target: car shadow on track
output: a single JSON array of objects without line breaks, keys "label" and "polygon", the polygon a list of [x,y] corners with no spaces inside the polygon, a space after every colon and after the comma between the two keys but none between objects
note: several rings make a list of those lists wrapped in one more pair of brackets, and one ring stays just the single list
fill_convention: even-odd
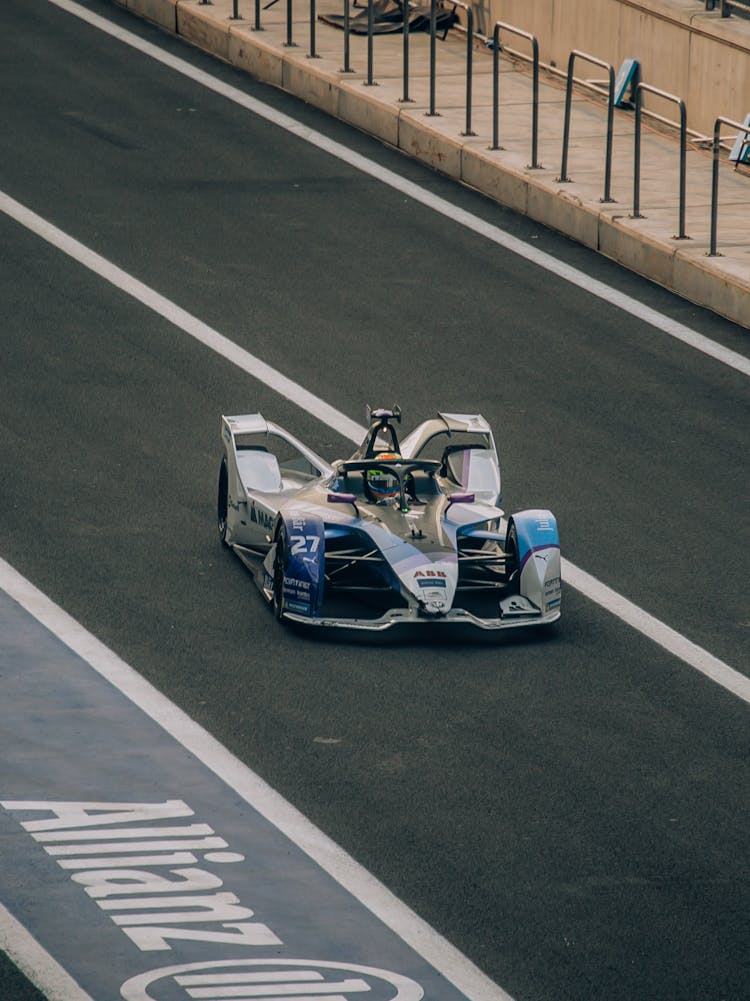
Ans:
[{"label": "car shadow on track", "polygon": [[559,641],[562,630],[559,622],[538,626],[527,626],[516,629],[485,631],[472,626],[457,624],[446,625],[440,624],[398,625],[382,632],[367,631],[342,627],[313,627],[287,622],[283,627],[309,642],[328,645],[426,649],[441,648],[491,647],[495,648],[538,647],[542,648]]}]

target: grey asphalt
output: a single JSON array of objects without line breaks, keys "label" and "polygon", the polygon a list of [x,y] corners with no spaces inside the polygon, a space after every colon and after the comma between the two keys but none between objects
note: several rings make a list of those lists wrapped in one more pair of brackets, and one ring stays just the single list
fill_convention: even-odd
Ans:
[{"label": "grey asphalt", "polygon": [[[465,1001],[465,997],[324,869],[193,754],[6,595],[0,594],[0,652],[5,696],[0,714],[5,774],[0,824],[3,863],[0,894],[4,905],[93,999],[116,998],[130,979],[162,969],[170,980],[175,969],[223,963],[235,973],[249,960],[278,980],[245,990],[247,994],[325,994],[334,998],[351,978],[341,971],[371,968],[408,978],[429,996],[446,1001]],[[91,827],[71,830],[69,814],[55,824],[60,798],[89,807]],[[308,989],[288,977],[290,965],[306,966],[312,960],[322,961]],[[133,817],[116,804],[154,804],[155,816]],[[379,978],[364,981],[373,1001],[392,996]],[[168,894],[129,884],[140,869],[142,881],[171,886]],[[104,895],[91,898],[80,881],[93,872]],[[186,866],[169,869],[169,845]],[[200,992],[178,991],[181,997],[209,997],[209,987]],[[40,706],[44,707],[43,739],[34,739],[40,720]],[[197,898],[204,904],[203,923],[193,909]],[[178,804],[180,812],[170,817],[163,804]],[[108,868],[124,856],[130,868]],[[154,899],[167,909],[153,913]],[[226,997],[245,993],[235,985]],[[240,932],[251,940],[238,947]],[[117,817],[113,832],[107,818]],[[53,829],[34,830],[40,822]],[[207,932],[214,940],[200,941]]]},{"label": "grey asphalt", "polygon": [[[331,457],[349,446],[305,414],[2,217],[0,290],[4,316],[0,440],[4,470],[0,554],[222,740],[520,1001],[528,999],[748,997],[748,750],[746,706],[567,589],[562,627],[550,638],[523,636],[494,642],[393,640],[378,646],[303,636],[276,626],[241,566],[219,550],[213,522],[220,414],[259,410]],[[2,189],[358,420],[366,403],[400,402],[410,424],[440,409],[481,411],[497,429],[508,508],[548,505],[558,516],[565,556],[746,673],[750,621],[745,592],[748,389],[744,378],[539,271],[87,29],[45,3],[8,2],[1,37]],[[498,224],[622,287],[748,356],[744,333],[352,133],[352,144]],[[347,130],[142,26],[103,3],[94,8],[341,138]]]}]

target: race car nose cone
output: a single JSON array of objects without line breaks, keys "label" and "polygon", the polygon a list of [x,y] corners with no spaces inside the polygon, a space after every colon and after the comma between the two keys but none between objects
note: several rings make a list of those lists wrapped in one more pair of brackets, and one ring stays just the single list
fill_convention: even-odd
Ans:
[{"label": "race car nose cone", "polygon": [[411,593],[417,600],[420,614],[432,617],[437,617],[449,611],[452,606],[457,580],[457,563],[443,560],[426,563],[407,573],[405,581]]}]

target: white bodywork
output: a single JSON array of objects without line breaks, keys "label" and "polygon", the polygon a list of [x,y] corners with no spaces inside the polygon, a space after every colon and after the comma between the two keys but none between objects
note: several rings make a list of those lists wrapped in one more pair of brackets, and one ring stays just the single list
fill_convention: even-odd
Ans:
[{"label": "white bodywork", "polygon": [[[519,532],[517,594],[499,589],[492,612],[470,610],[463,595],[476,586],[465,578],[473,560],[499,563],[508,556],[485,556],[498,544],[504,547],[509,525],[500,506],[501,476],[494,439],[488,423],[479,415],[443,413],[422,423],[399,443],[399,462],[434,470],[439,484],[436,497],[413,508],[373,505],[354,493],[346,482],[347,471],[362,469],[361,451],[351,460],[328,463],[291,434],[257,414],[221,417],[224,457],[220,478],[220,530],[223,540],[250,567],[265,598],[280,607],[279,615],[299,623],[380,631],[398,623],[461,622],[492,630],[556,621],[560,614],[560,557],[555,520],[549,511],[523,511],[511,517]],[[297,579],[305,570],[300,562],[297,574],[283,574],[283,603],[274,597],[275,561],[281,535],[286,532],[288,554],[309,563],[325,551],[327,568],[329,542],[342,532],[370,538],[374,548],[388,564],[407,607],[392,607],[377,617],[338,617],[324,611],[300,613],[294,606],[301,596],[292,590],[311,586]],[[462,551],[464,571],[459,568],[457,537],[478,539],[471,552]],[[372,559],[368,555],[336,556],[334,546],[332,577],[342,562]],[[305,535],[305,518],[317,518],[321,527],[318,535]],[[375,431],[377,453],[392,451],[392,443]],[[225,477],[225,521],[222,529],[221,477]],[[423,511],[433,510],[433,520],[428,527]]]},{"label": "white bodywork", "polygon": [[325,461],[287,431],[257,414],[222,417],[222,439],[224,444],[228,478],[227,544],[262,550],[269,548],[280,499],[286,495],[291,498],[298,490],[312,481],[331,473],[331,468]]}]

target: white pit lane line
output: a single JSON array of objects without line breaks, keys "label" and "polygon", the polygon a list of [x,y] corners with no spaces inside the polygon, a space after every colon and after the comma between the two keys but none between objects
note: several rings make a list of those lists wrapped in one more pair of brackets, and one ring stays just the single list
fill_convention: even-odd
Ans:
[{"label": "white pit lane line", "polygon": [[[509,996],[306,819],[212,737],[6,563],[0,559],[0,587],[229,784],[462,991],[475,1001],[512,1001]],[[521,242],[247,96],[66,0],[49,0],[54,4],[291,132],[457,222],[647,322],[654,327],[746,375],[750,375],[750,361]],[[363,428],[225,337],[0,192],[1,211],[279,393],[304,408],[348,439],[359,442]],[[563,567],[567,583],[738,697],[750,704],[750,680],[566,560]],[[54,1001],[93,1001],[69,976],[0,903],[0,946],[29,978]]]},{"label": "white pit lane line", "polygon": [[49,1001],[93,1001],[90,995],[80,987],[61,965],[49,954],[0,902],[0,947],[33,984],[45,993]]},{"label": "white pit lane line", "polygon": [[423,189],[394,172],[355,152],[253,97],[174,56],[70,0],[48,0],[52,4],[206,88],[285,130],[445,217],[631,315],[658,330],[707,355],[745,375],[750,377],[750,360],[631,297],[529,245],[480,218]]},{"label": "white pit lane line", "polygon": [[[183,746],[349,892],[414,951],[471,1001],[513,1001],[512,997],[422,919],[215,738],[0,557],[0,588],[40,623]],[[93,1001],[90,997],[0,902],[0,946],[29,978],[53,1001]]]},{"label": "white pit lane line", "polygon": [[[0,191],[0,210],[23,226],[119,289],[132,297],[208,347],[354,443],[359,445],[366,429],[197,318],[5,194]],[[567,560],[563,560],[564,581],[687,664],[750,704],[750,679],[734,669]]]}]

